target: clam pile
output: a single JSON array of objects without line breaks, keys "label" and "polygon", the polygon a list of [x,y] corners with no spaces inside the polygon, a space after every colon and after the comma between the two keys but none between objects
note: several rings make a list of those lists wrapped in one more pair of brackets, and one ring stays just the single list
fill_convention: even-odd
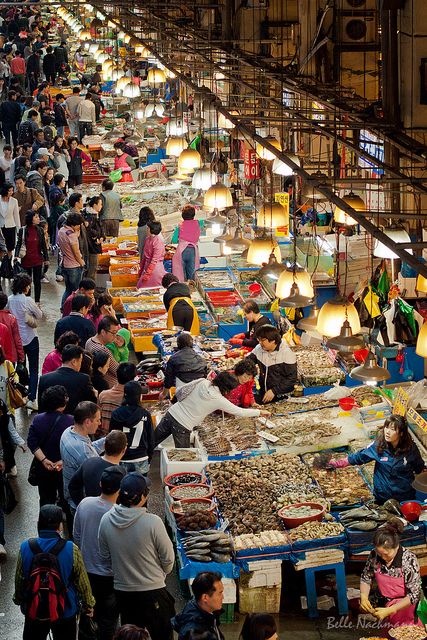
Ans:
[{"label": "clam pile", "polygon": [[287,417],[272,417],[275,427],[270,431],[280,439],[274,445],[288,447],[297,446],[314,445],[333,436],[340,435],[341,431],[341,427],[332,421],[333,417],[332,413],[326,409],[306,414],[297,414]]},{"label": "clam pile", "polygon": [[353,388],[350,395],[355,398],[358,404],[362,406],[368,406],[378,404],[384,402],[384,400],[382,396],[369,387],[365,386],[361,387]]},{"label": "clam pile", "polygon": [[345,376],[343,372],[331,362],[326,351],[320,346],[295,346],[290,348],[295,352],[297,360],[298,376],[305,386],[314,386],[331,385],[338,381],[344,380]]},{"label": "clam pile", "polygon": [[197,279],[201,285],[205,288],[210,289],[220,289],[232,287],[234,286],[234,282],[231,275],[228,271],[222,270],[218,270],[214,271],[201,269],[197,271]]},{"label": "clam pile", "polygon": [[284,454],[263,455],[237,461],[230,461],[226,463],[212,463],[208,465],[207,471],[213,484],[221,512],[229,522],[230,529],[234,536],[249,533],[257,534],[269,530],[281,530],[281,524],[277,515],[275,489],[285,482],[298,479],[302,483],[310,483],[308,469],[299,458]]},{"label": "clam pile", "polygon": [[338,406],[338,401],[325,398],[323,394],[313,394],[299,398],[290,398],[287,400],[276,402],[269,407],[273,413],[285,414],[288,413],[293,413],[301,411],[303,412],[331,407]]},{"label": "clam pile", "polygon": [[285,506],[292,504],[304,502],[315,502],[329,509],[329,503],[325,500],[319,487],[314,481],[309,484],[290,480],[276,487],[274,491],[275,498],[274,507],[278,510]]}]

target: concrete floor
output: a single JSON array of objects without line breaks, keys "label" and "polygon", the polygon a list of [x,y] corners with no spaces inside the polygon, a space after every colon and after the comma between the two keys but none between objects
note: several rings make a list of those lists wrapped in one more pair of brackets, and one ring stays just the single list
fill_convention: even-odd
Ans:
[{"label": "concrete floor", "polygon": [[[14,574],[16,559],[20,544],[23,540],[36,535],[36,526],[38,511],[38,493],[36,488],[28,484],[27,479],[29,466],[32,458],[30,452],[24,453],[17,451],[18,477],[12,481],[19,503],[11,515],[6,517],[6,535],[8,558],[6,564],[1,567],[2,577],[0,584],[0,640],[18,640],[22,637],[23,619],[19,609],[12,602]],[[284,640],[290,639],[297,640],[352,640],[367,636],[375,636],[375,631],[368,632],[354,627],[356,623],[350,625],[332,612],[325,612],[317,622],[309,620],[295,608],[295,613],[288,613],[278,616],[279,635]],[[63,285],[55,282],[53,268],[48,275],[52,283],[42,285],[41,302],[45,317],[38,330],[40,341],[40,368],[45,356],[53,347],[53,332],[55,323],[59,316],[59,303],[63,290]],[[163,494],[158,469],[158,457],[156,457],[151,472],[153,485],[150,495],[149,508],[160,515],[163,515]],[[175,598],[177,611],[181,610],[185,602],[179,590],[177,577],[174,572],[168,579],[168,587]],[[238,637],[243,618],[239,616],[234,624],[223,625],[223,631],[227,640],[233,640]],[[26,438],[30,421],[27,411],[20,409],[17,413],[17,427],[22,436]],[[291,595],[296,586],[291,582],[283,588]],[[8,281],[2,281],[3,289],[8,293]]]}]

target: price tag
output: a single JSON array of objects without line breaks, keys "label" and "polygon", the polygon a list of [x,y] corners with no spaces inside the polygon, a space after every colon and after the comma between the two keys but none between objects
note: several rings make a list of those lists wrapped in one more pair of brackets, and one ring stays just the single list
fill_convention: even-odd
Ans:
[{"label": "price tag", "polygon": [[279,439],[279,437],[277,436],[272,435],[272,434],[265,431],[261,431],[257,433],[259,434],[258,435],[263,438],[263,439],[273,443],[277,442]]}]

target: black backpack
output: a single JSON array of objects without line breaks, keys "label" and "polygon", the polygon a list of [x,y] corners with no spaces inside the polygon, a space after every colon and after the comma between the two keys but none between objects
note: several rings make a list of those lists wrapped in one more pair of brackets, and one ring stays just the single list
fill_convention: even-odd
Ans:
[{"label": "black backpack", "polygon": [[51,126],[47,125],[43,127],[44,137],[48,147],[49,146],[53,143],[54,136],[54,132]]},{"label": "black backpack", "polygon": [[62,577],[57,557],[68,542],[60,538],[51,550],[44,553],[35,539],[29,539],[29,547],[33,554],[29,575],[26,586],[25,609],[26,616],[32,620],[54,622],[64,617],[65,597],[67,589]]},{"label": "black backpack", "polygon": [[27,120],[20,123],[18,131],[18,144],[22,144],[26,143],[33,144],[34,140],[34,134],[32,125],[31,121]]}]

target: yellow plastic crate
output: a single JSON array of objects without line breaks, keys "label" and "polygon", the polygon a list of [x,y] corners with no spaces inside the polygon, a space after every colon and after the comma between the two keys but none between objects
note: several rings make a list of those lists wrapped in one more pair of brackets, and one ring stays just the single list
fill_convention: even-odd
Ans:
[{"label": "yellow plastic crate", "polygon": [[113,287],[136,287],[139,277],[138,273],[134,274],[129,274],[117,273],[112,270],[110,265],[110,269],[109,271],[110,275],[110,279]]}]

